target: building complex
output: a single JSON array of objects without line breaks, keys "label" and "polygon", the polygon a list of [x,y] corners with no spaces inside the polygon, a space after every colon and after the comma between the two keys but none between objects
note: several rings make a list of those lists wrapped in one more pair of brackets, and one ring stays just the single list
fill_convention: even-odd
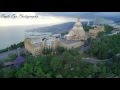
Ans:
[{"label": "building complex", "polygon": [[83,45],[84,45],[84,43],[87,39],[88,38],[91,36],[93,38],[95,38],[97,36],[98,32],[103,31],[104,31],[104,27],[102,26],[97,27],[89,31],[89,35],[88,33],[87,35],[80,21],[80,18],[77,18],[77,20],[74,25],[72,29],[70,30],[68,34],[63,37],[65,38],[61,38],[61,34],[55,34],[53,35],[48,33],[44,34],[30,36],[28,37],[29,36],[25,37],[24,45],[25,43],[25,49],[31,53],[32,53],[33,56],[37,55],[41,55],[43,50],[44,49],[48,48],[49,49],[55,50],[56,48],[60,46],[61,47],[67,48],[68,49],[77,48]]}]

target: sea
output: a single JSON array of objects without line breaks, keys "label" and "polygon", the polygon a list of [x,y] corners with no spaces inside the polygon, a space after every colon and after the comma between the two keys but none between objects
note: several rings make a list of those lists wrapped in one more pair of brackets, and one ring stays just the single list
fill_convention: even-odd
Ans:
[{"label": "sea", "polygon": [[25,32],[30,30],[33,29],[40,27],[42,27],[40,25],[37,25],[33,26],[14,26],[4,27],[0,27],[0,50],[8,47],[12,45],[12,44],[16,44],[22,41],[24,41],[25,36]]}]

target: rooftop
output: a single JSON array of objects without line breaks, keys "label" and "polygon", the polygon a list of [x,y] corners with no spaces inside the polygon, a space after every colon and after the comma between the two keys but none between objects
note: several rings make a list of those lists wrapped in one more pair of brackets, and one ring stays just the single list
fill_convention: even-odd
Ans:
[{"label": "rooftop", "polygon": [[80,42],[82,41],[78,40],[70,40],[60,39],[60,41],[64,43],[69,44]]}]

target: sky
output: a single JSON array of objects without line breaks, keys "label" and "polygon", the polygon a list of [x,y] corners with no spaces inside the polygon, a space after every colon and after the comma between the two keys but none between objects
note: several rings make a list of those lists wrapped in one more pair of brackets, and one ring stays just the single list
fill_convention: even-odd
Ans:
[{"label": "sky", "polygon": [[[25,25],[23,26],[28,25],[42,25],[40,26],[44,25],[43,26],[47,25],[51,25],[67,22],[75,22],[76,18],[79,16],[81,19],[81,21],[85,21],[92,20],[96,17],[118,17],[120,16],[120,12],[0,12],[0,26],[16,26]],[[26,16],[33,16],[35,17],[31,17],[29,18],[25,17]],[[23,16],[24,16],[24,17],[20,17]],[[15,16],[17,17],[14,17]]]}]

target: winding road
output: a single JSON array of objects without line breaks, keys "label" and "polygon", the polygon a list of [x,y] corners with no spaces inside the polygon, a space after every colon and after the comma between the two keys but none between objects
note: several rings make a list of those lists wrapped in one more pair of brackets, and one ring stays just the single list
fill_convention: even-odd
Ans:
[{"label": "winding road", "polygon": [[20,52],[22,50],[24,50],[24,48],[20,48],[20,49],[11,50],[3,53],[0,53],[0,60],[2,60],[6,58],[8,58],[9,54],[13,53],[16,54]]},{"label": "winding road", "polygon": [[83,61],[90,63],[95,64],[99,63],[100,64],[108,63],[111,59],[100,60],[96,58],[90,57],[86,57],[88,58],[82,58]]}]

